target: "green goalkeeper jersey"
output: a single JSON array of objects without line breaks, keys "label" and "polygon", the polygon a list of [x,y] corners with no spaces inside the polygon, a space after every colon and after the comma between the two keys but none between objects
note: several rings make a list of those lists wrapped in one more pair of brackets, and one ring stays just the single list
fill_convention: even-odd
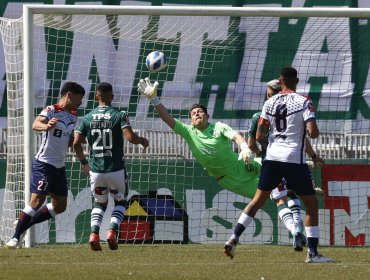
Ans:
[{"label": "green goalkeeper jersey", "polygon": [[89,166],[91,171],[98,173],[114,172],[115,171],[122,170],[125,166],[123,156],[123,140],[122,129],[130,127],[128,115],[126,111],[119,111],[108,106],[99,106],[86,115],[85,115],[79,129],[75,132],[80,133],[86,137],[90,148],[90,155]]},{"label": "green goalkeeper jersey", "polygon": [[209,125],[205,130],[201,131],[192,125],[188,125],[176,120],[176,124],[173,130],[184,138],[197,161],[204,167],[211,176],[220,177],[231,172],[237,160],[238,155],[231,149],[230,140],[238,133],[227,125],[221,122],[211,123]]},{"label": "green goalkeeper jersey", "polygon": [[218,184],[226,189],[249,198],[253,198],[257,188],[261,164],[255,160],[250,164],[246,165],[243,160],[238,160],[238,156],[231,148],[230,141],[235,136],[237,132],[227,125],[220,122],[212,123],[203,131],[198,130],[194,126],[185,124],[177,120],[173,130],[184,138],[197,161],[204,167],[211,176],[218,177]]}]

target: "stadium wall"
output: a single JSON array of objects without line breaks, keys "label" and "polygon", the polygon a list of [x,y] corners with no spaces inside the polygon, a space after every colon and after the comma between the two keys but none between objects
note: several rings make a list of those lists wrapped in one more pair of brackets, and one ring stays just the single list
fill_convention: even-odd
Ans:
[{"label": "stadium wall", "polygon": [[[189,232],[189,242],[200,243],[218,243],[223,241],[230,232],[235,221],[235,214],[241,211],[250,200],[227,191],[220,188],[214,179],[208,176],[202,167],[193,160],[150,160],[150,165],[142,160],[127,160],[127,169],[131,170],[130,177],[131,194],[145,197],[150,192],[159,192],[176,196],[176,202],[187,215]],[[327,195],[325,199],[319,198],[320,205],[322,245],[347,246],[358,246],[369,245],[370,235],[368,229],[369,217],[359,217],[366,211],[369,204],[370,191],[370,174],[364,171],[369,165],[364,163],[352,164],[343,164],[342,160],[339,165],[332,161],[323,168],[323,172],[316,169],[313,173],[317,185],[321,185]],[[66,168],[71,175],[68,211],[70,220],[72,212],[76,219],[69,226],[68,232],[73,232],[76,234],[62,237],[63,242],[87,242],[89,233],[92,198],[86,195],[89,191],[88,181],[81,171],[79,162],[67,163]],[[287,233],[279,222],[276,208],[272,201],[268,201],[256,217],[258,221],[253,231],[245,234],[243,242],[258,243],[289,244]],[[6,161],[0,160],[0,205],[3,200],[3,193],[5,181]],[[50,243],[60,243],[61,237],[55,236],[59,232],[51,230],[48,237]],[[61,226],[54,221],[50,229]],[[183,197],[174,194],[184,193]],[[233,200],[235,203],[226,203]],[[149,169],[143,171],[143,167]],[[86,188],[80,188],[85,184]]]}]

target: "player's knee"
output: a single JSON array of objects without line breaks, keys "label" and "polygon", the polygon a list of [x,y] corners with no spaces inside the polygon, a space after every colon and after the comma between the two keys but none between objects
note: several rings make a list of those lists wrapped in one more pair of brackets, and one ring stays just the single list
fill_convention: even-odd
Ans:
[{"label": "player's knee", "polygon": [[60,214],[64,212],[65,212],[67,204],[66,206],[66,203],[59,203],[55,205],[53,205],[53,209],[56,214]]}]

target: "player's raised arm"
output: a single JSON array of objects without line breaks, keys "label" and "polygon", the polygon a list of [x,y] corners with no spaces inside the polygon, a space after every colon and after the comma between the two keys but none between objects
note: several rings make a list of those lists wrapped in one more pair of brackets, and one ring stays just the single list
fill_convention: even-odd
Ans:
[{"label": "player's raised arm", "polygon": [[175,127],[175,123],[176,123],[175,119],[169,114],[166,108],[163,104],[162,105],[158,96],[157,97],[158,82],[156,81],[152,84],[149,78],[148,77],[144,79],[146,80],[141,79],[138,84],[138,92],[141,94],[146,96],[150,101],[153,105],[163,121],[172,129]]}]

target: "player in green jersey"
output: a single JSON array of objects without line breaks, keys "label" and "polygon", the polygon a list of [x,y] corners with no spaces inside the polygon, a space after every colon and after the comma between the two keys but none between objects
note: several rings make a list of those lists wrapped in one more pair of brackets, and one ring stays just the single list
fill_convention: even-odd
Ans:
[{"label": "player in green jersey", "polygon": [[[209,116],[205,107],[199,104],[195,104],[190,108],[189,113],[191,120],[191,125],[187,125],[173,118],[168,112],[164,105],[160,103],[158,96],[156,94],[158,82],[154,82],[153,86],[148,78],[139,82],[139,92],[147,96],[164,122],[168,124],[171,129],[184,138],[197,161],[204,167],[209,174],[214,177],[222,187],[235,193],[248,197],[253,197],[256,190],[260,171],[260,163],[253,161],[254,153],[249,149],[245,139],[237,132],[227,125],[220,122],[212,123],[208,122]],[[244,159],[238,161],[238,155],[231,149],[230,140],[232,140],[239,145],[240,151],[239,159]]]},{"label": "player in green jersey", "polygon": [[[138,91],[149,99],[164,122],[168,124],[173,130],[184,138],[193,154],[197,160],[207,171],[212,176],[217,180],[219,185],[228,190],[246,197],[253,198],[258,186],[261,163],[254,160],[254,153],[249,149],[245,139],[237,132],[227,125],[220,122],[210,123],[206,108],[199,104],[195,104],[190,108],[189,113],[191,120],[191,125],[185,124],[173,118],[161,102],[156,94],[158,85],[158,82],[151,83],[148,77],[144,80],[140,80],[138,87]],[[294,223],[293,216],[288,206],[285,203],[279,206],[279,215],[287,229],[295,236],[304,237],[299,226]],[[295,239],[293,243],[294,250],[302,251],[305,244],[303,238],[299,239]],[[240,151],[239,159],[236,153],[231,149],[230,140],[234,141],[239,145]],[[285,192],[286,197],[286,189],[284,185],[280,184],[277,188],[279,193]],[[245,160],[237,160],[242,158]]]},{"label": "player in green jersey", "polygon": [[[125,167],[123,148],[123,138],[134,144],[140,144],[145,148],[149,146],[149,142],[146,138],[140,137],[132,131],[127,112],[123,111],[119,111],[111,107],[112,101],[114,96],[112,85],[104,82],[97,86],[96,93],[96,98],[100,105],[85,116],[76,134],[73,146],[77,155],[81,162],[85,175],[90,176],[91,190],[95,199],[95,204],[92,210],[91,217],[91,232],[89,243],[92,250],[97,251],[101,250],[99,233],[104,214],[108,204],[108,195],[110,194],[114,200],[114,207],[111,217],[109,230],[107,236],[107,241],[110,249],[114,250],[118,249],[117,238],[117,232],[122,221],[125,210],[125,204],[129,189],[128,183],[128,179]],[[82,143],[86,143],[86,138],[90,149],[90,161],[88,162],[83,152]]]}]

